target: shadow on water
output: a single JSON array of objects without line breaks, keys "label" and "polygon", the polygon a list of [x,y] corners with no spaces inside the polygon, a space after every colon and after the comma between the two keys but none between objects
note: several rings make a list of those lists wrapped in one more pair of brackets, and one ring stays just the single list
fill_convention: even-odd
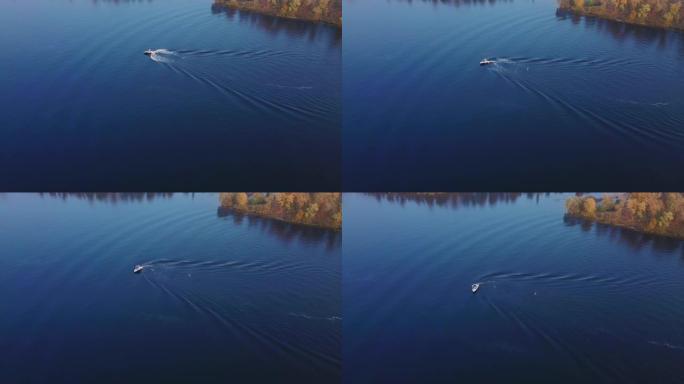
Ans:
[{"label": "shadow on water", "polygon": [[341,28],[337,28],[321,23],[289,19],[285,18],[266,15],[255,12],[234,9],[218,3],[213,3],[211,7],[211,12],[216,15],[223,14],[230,20],[251,25],[261,29],[273,36],[284,34],[290,37],[303,38],[314,40],[321,38],[329,40],[331,46],[336,47],[341,45],[342,37],[342,33]]},{"label": "shadow on water", "polygon": [[684,258],[684,241],[678,239],[639,232],[631,229],[599,223],[580,218],[564,215],[563,220],[566,226],[571,227],[578,226],[584,232],[589,232],[593,230],[596,235],[600,237],[607,237],[626,245],[633,250],[650,249],[654,251],[667,253],[671,254],[681,250]]},{"label": "shadow on water", "polygon": [[[570,21],[573,26],[581,27],[593,33],[601,33],[609,36],[620,42],[629,41],[632,39],[655,46],[662,50],[667,48],[672,45],[679,44],[684,36],[683,32],[655,27],[636,25],[598,17],[581,15],[563,8],[557,8],[556,13],[557,20]],[[684,45],[682,45],[680,50],[680,54],[684,54]]]},{"label": "shadow on water", "polygon": [[100,3],[103,3],[117,5],[123,4],[138,3],[151,3],[155,0],[92,0],[92,3],[96,5]]},{"label": "shadow on water", "polygon": [[224,207],[217,208],[217,216],[221,218],[232,218],[233,222],[238,226],[246,225],[250,228],[255,228],[286,243],[296,242],[311,245],[321,244],[324,243],[327,249],[332,250],[341,247],[341,232],[328,229],[304,225],[293,224],[278,220],[239,213]]},{"label": "shadow on water", "polygon": [[[581,15],[564,8],[560,7],[556,9],[556,17],[560,20],[570,20],[574,26],[581,26],[593,32],[605,33],[620,41],[636,38],[637,40],[654,44],[663,49],[669,45],[678,43],[684,34],[683,32],[652,27],[630,24],[593,16],[587,16]],[[450,6],[454,7],[471,6],[492,6],[498,4],[509,4],[514,2],[514,0],[393,0],[400,3],[429,3],[436,7],[439,6]],[[681,54],[684,54],[684,46],[682,46]]]},{"label": "shadow on water", "polygon": [[[292,37],[308,37],[312,40],[320,36],[325,36],[329,38],[331,43],[336,46],[341,45],[342,33],[341,28],[337,28],[324,23],[290,19],[266,15],[251,11],[234,9],[223,4],[213,3],[211,6],[211,13],[216,15],[225,14],[228,19],[232,21],[237,21],[255,26],[262,29],[275,36],[281,33],[284,33]],[[107,4],[118,5],[142,3],[151,3],[155,0],[91,0],[94,5],[102,3]],[[494,0],[474,1],[477,2],[490,2]]]},{"label": "shadow on water", "polygon": [[498,204],[505,204],[514,203],[521,197],[525,197],[531,200],[539,200],[540,196],[545,195],[540,193],[462,193],[458,192],[454,193],[440,192],[438,193],[369,193],[368,195],[373,197],[379,202],[385,201],[397,203],[403,206],[408,202],[416,203],[420,205],[426,205],[429,207],[446,207],[456,209],[462,207],[481,206],[495,206]]},{"label": "shadow on water", "polygon": [[40,193],[39,195],[44,198],[47,197],[66,201],[70,199],[83,200],[91,202],[97,202],[110,203],[114,205],[118,203],[141,202],[150,202],[157,200],[169,199],[173,197],[174,193],[152,193],[148,192],[140,193],[113,193],[107,192],[93,193],[83,192],[81,193]]}]

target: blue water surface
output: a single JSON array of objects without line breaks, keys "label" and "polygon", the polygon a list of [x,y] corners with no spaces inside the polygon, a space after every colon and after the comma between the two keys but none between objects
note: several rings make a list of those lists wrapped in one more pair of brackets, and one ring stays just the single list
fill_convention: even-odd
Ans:
[{"label": "blue water surface", "polygon": [[[343,131],[344,189],[348,191],[523,190],[681,190],[684,185],[684,174],[679,170],[684,162],[684,33],[639,27],[599,19],[578,17],[559,12],[556,0],[464,1],[344,0],[343,80],[344,127]],[[479,66],[483,57],[495,60],[495,65]]]},{"label": "blue water surface", "polygon": [[[0,383],[45,382],[144,382],[335,382],[341,378],[341,241],[339,233],[232,214],[218,210],[217,194],[172,195],[146,194],[59,195],[1,194],[0,199],[0,346]],[[138,264],[145,266],[141,273],[133,274],[133,267]]]},{"label": "blue water surface", "polygon": [[[327,25],[280,19],[226,9],[208,0],[121,1],[51,0],[22,1],[0,0],[0,191],[206,190],[339,190],[340,146],[341,30]],[[145,49],[164,49],[153,58],[143,55]]]},{"label": "blue water surface", "polygon": [[[544,383],[683,383],[682,361],[684,353],[684,245],[679,241],[564,218],[564,203],[569,194],[536,195],[496,194],[456,194],[444,199],[400,199],[385,195],[344,194],[343,300],[343,355],[345,379],[354,383],[389,382]],[[471,283],[481,283],[476,295],[471,292]]]}]

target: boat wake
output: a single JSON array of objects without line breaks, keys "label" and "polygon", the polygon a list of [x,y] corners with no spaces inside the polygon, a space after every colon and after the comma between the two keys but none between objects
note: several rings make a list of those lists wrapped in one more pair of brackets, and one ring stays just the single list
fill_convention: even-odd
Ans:
[{"label": "boat wake", "polygon": [[665,342],[649,341],[649,345],[650,344],[658,346],[665,347],[669,349],[679,350],[684,351],[684,346],[679,345],[675,345],[670,343]]},{"label": "boat wake", "polygon": [[151,54],[149,54],[149,58],[155,62],[166,63],[170,63],[179,55],[175,52],[167,49],[161,48],[162,49],[151,50]]},{"label": "boat wake", "polygon": [[243,51],[231,50],[190,50],[186,49],[182,50],[172,50],[164,48],[149,51],[152,53],[148,57],[157,62],[172,62],[174,58],[178,58],[182,59],[187,58],[206,58],[213,57],[217,58],[224,57],[228,57],[252,59],[259,59],[289,56],[293,56],[292,53],[282,51],[264,50]]},{"label": "boat wake", "polygon": [[[684,142],[684,131],[680,130],[683,123],[672,109],[670,101],[662,100],[647,102],[604,97],[593,87],[586,87],[594,91],[584,99],[593,99],[592,103],[579,104],[571,101],[567,98],[565,89],[555,89],[549,85],[549,79],[566,78],[571,79],[586,70],[601,71],[612,71],[616,66],[629,67],[630,61],[615,59],[557,58],[537,58],[512,57],[508,58],[495,58],[496,63],[487,67],[489,70],[514,87],[546,103],[552,108],[577,119],[598,134],[618,136],[640,146],[645,142],[671,146],[676,146]],[[639,108],[639,111],[616,107],[617,103],[627,103]],[[582,81],[582,76],[576,81]]]},{"label": "boat wake", "polygon": [[[264,61],[252,69],[256,70],[261,67],[268,73],[264,76],[274,78],[268,74],[278,72],[285,65],[279,60],[295,54],[287,52],[266,50],[244,51],[222,50],[180,50],[158,49],[149,54],[150,59],[165,66],[172,71],[214,91],[217,98],[229,98],[246,110],[267,114],[280,116],[291,121],[299,121],[303,123],[324,119],[333,114],[337,107],[322,101],[306,92],[293,92],[297,91],[308,91],[315,88],[311,85],[290,85],[279,83],[263,83],[262,77],[241,73],[244,69],[244,63],[239,64],[234,60],[228,60],[224,63],[218,59],[232,58],[253,62]],[[282,89],[282,92],[272,92],[273,88]],[[204,60],[212,57],[216,60]]]},{"label": "boat wake", "polygon": [[321,320],[334,321],[338,321],[342,320],[342,318],[338,316],[331,316],[325,317],[317,316],[313,316],[302,313],[294,313],[290,312],[289,315],[294,317],[298,317],[311,320]]},{"label": "boat wake", "polygon": [[277,84],[267,84],[267,85],[275,88],[288,89],[307,90],[313,89],[313,86],[293,86]]},{"label": "boat wake", "polygon": [[217,273],[234,271],[264,275],[275,273],[310,272],[317,273],[321,272],[307,264],[295,262],[252,260],[202,260],[180,259],[156,259],[142,264],[147,270],[161,272],[167,271],[174,272],[181,272],[185,277],[189,273],[195,272],[202,273]]},{"label": "boat wake", "polygon": [[[242,282],[259,280],[252,277],[245,278],[244,272],[282,269],[280,274],[293,275],[287,271],[282,270],[286,266],[265,262],[215,261],[204,261],[159,259],[145,263],[150,272],[142,275],[143,279],[152,287],[158,290],[187,310],[190,316],[197,317],[221,329],[236,342],[244,343],[244,348],[266,352],[272,355],[292,356],[311,365],[328,369],[334,369],[340,365],[339,357],[317,346],[293,342],[298,328],[289,326],[273,328],[273,324],[281,324],[285,316],[294,316],[306,319],[336,322],[342,319],[337,316],[315,316],[302,313],[278,311],[278,307],[289,305],[293,295],[285,294],[282,298],[268,297],[272,300],[277,300],[273,308],[260,307],[257,302],[264,299],[263,292],[237,291],[245,288],[242,283],[232,286],[238,275]],[[208,272],[232,269],[238,274],[235,279],[226,279],[221,276],[211,277]],[[197,280],[182,279],[183,276],[194,276],[189,271],[196,272]],[[216,283],[225,282],[225,288],[216,291]],[[263,276],[261,281],[271,281],[271,276]],[[330,332],[335,332],[337,325],[331,325]]]},{"label": "boat wake", "polygon": [[481,276],[481,285],[488,284],[495,286],[497,284],[506,284],[518,282],[522,283],[533,282],[538,285],[549,286],[556,286],[579,285],[586,287],[598,286],[615,287],[619,286],[622,287],[645,286],[658,283],[656,279],[646,279],[642,277],[624,278],[613,276],[570,274],[546,273],[501,272],[495,272]]}]

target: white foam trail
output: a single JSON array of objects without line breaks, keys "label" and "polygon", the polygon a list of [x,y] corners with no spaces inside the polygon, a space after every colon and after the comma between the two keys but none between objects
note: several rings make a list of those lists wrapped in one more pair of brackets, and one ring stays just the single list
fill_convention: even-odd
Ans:
[{"label": "white foam trail", "polygon": [[621,99],[617,99],[617,101],[624,103],[636,105],[645,105],[657,107],[664,107],[669,105],[671,103],[667,102],[647,102],[632,100]]},{"label": "white foam trail", "polygon": [[154,50],[153,53],[158,54],[169,54],[176,55],[176,53],[167,49],[162,48],[160,49]]},{"label": "white foam trail", "polygon": [[337,321],[342,320],[342,318],[338,316],[321,317],[306,315],[308,314],[298,313],[290,313],[289,315],[291,316],[314,320],[322,320]]},{"label": "white foam trail", "polygon": [[168,63],[172,61],[169,57],[170,56],[177,56],[179,55],[175,52],[167,49],[162,48],[160,49],[153,50],[151,55],[149,55],[150,59],[156,62],[159,62]]},{"label": "white foam trail", "polygon": [[302,90],[306,90],[311,89],[314,87],[312,86],[292,86],[276,84],[267,84],[270,86],[278,88],[295,89]]},{"label": "white foam trail", "polygon": [[649,343],[654,345],[666,347],[670,349],[683,350],[684,350],[684,346],[681,346],[672,344],[665,342],[663,342],[649,341]]},{"label": "white foam trail", "polygon": [[494,60],[496,64],[500,63],[505,64],[514,63],[516,62],[510,59],[504,58],[498,58]]}]

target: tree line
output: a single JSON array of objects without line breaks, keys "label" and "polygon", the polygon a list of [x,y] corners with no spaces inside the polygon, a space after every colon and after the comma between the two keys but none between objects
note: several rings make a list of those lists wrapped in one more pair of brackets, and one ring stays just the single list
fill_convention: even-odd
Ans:
[{"label": "tree line", "polygon": [[273,16],[283,17],[302,20],[323,22],[335,25],[341,28],[342,22],[342,0],[215,0],[215,4],[224,6],[235,9],[257,12]]},{"label": "tree line", "polygon": [[606,224],[630,228],[642,232],[680,238],[684,238],[684,193],[624,193],[622,194],[605,194],[600,198],[592,196],[575,196],[566,200],[566,214],[573,217],[577,217]]},{"label": "tree line", "polygon": [[336,229],[340,229],[342,224],[341,193],[273,193],[251,192],[220,193],[219,198],[221,208],[232,210],[236,212],[270,218],[287,222]]},{"label": "tree line", "polygon": [[684,10],[682,7],[683,0],[559,0],[561,9],[570,11],[581,14],[595,16],[636,24],[659,27],[669,28],[684,29]]}]

